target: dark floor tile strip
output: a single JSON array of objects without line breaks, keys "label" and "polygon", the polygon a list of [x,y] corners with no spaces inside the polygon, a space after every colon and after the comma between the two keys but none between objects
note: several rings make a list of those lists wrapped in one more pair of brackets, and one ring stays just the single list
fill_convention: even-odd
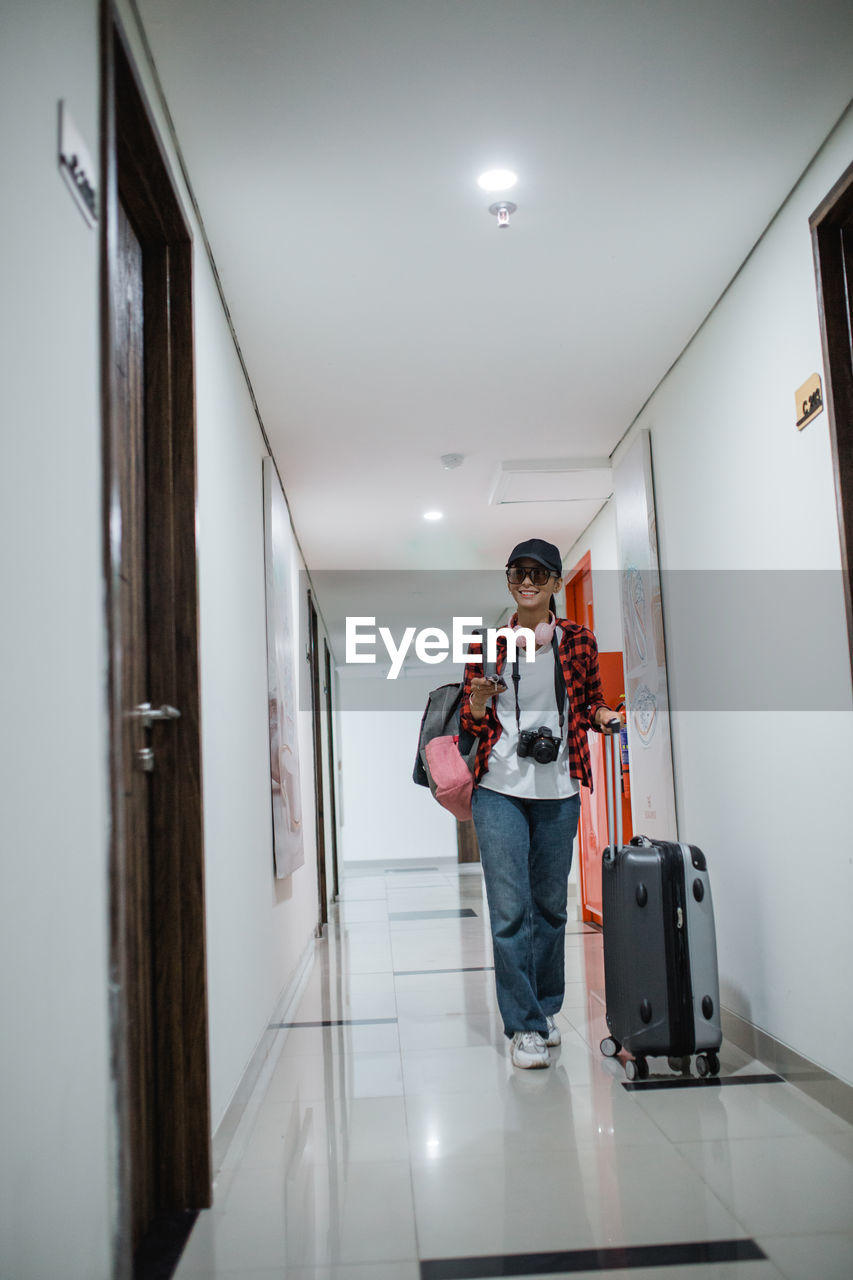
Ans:
[{"label": "dark floor tile strip", "polygon": [[298,1021],[270,1024],[269,1029],[287,1029],[344,1026],[352,1026],[396,1024],[398,1020],[395,1016],[385,1018],[343,1019],[316,1021]]},{"label": "dark floor tile strip", "polygon": [[472,908],[462,908],[460,909],[440,909],[421,911],[389,912],[388,916],[389,920],[438,919],[445,918],[476,917],[477,913]]},{"label": "dark floor tile strip", "polygon": [[407,971],[393,971],[393,976],[420,976],[472,972],[490,972],[494,971],[494,966],[471,966],[467,967],[419,970]]},{"label": "dark floor tile strip", "polygon": [[750,1261],[766,1259],[765,1255],[753,1239],[729,1240],[546,1252],[541,1253],[427,1260],[420,1262],[420,1280],[483,1280],[506,1276],[550,1275],[558,1273],[568,1273]]},{"label": "dark floor tile strip", "polygon": [[386,868],[384,874],[409,874],[423,872],[438,872],[438,867],[426,867],[396,868]]},{"label": "dark floor tile strip", "polygon": [[198,1210],[191,1210],[159,1215],[153,1221],[138,1246],[134,1261],[134,1280],[170,1280],[176,1270],[188,1238],[198,1216]]},{"label": "dark floor tile strip", "polygon": [[668,1079],[652,1079],[644,1081],[622,1082],[624,1088],[628,1090],[644,1090],[731,1086],[776,1083],[785,1083],[784,1077],[774,1073],[756,1074],[725,1077],[675,1077]]}]

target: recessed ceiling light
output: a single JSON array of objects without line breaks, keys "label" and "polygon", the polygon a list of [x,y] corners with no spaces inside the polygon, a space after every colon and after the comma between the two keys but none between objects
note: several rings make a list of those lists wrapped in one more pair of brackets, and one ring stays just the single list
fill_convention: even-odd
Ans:
[{"label": "recessed ceiling light", "polygon": [[477,178],[478,184],[484,191],[492,192],[509,190],[517,183],[517,176],[515,172],[505,169],[495,169],[483,173]]},{"label": "recessed ceiling light", "polygon": [[424,513],[424,519],[431,521],[437,521],[443,519],[443,512],[432,510]]}]

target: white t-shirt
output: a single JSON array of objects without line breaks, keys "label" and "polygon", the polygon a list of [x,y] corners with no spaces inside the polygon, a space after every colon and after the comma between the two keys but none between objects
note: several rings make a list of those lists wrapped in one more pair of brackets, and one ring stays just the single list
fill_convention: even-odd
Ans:
[{"label": "white t-shirt", "polygon": [[[557,759],[550,763],[539,763],[530,756],[521,758],[517,755],[517,733],[512,665],[507,663],[501,673],[508,687],[494,701],[503,731],[489,754],[488,768],[478,784],[484,788],[527,799],[555,799],[577,794],[581,783],[570,775],[567,733],[571,715],[568,690],[563,715],[563,738]],[[519,651],[518,674],[518,696],[521,730],[547,727],[555,737],[559,737],[559,717],[555,689],[553,647],[549,645],[535,651],[535,660],[529,664],[523,651]],[[558,627],[556,636],[559,643],[561,632]]]}]

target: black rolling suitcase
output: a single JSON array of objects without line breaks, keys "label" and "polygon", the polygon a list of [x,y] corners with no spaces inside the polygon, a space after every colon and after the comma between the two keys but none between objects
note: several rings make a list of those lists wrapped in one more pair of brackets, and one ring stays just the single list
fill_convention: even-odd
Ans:
[{"label": "black rolling suitcase", "polygon": [[721,1031],[714,915],[705,855],[696,846],[636,837],[627,845],[622,845],[619,747],[617,735],[605,743],[609,845],[603,856],[602,875],[606,1021],[611,1034],[600,1043],[603,1055],[614,1056],[624,1049],[634,1056],[626,1060],[625,1071],[630,1080],[648,1077],[648,1056],[667,1055],[672,1070],[687,1071],[694,1053],[699,1076],[718,1075]]}]

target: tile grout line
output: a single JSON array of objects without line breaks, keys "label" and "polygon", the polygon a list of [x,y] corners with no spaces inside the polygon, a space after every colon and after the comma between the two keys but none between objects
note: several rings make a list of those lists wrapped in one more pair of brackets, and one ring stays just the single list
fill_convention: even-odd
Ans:
[{"label": "tile grout line", "polygon": [[489,966],[467,966],[459,968],[426,969],[422,970],[393,970],[393,977],[424,976],[428,976],[475,972],[494,972],[494,965]]},{"label": "tile grout line", "polygon": [[[410,1124],[407,1082],[403,1059],[402,1040],[399,1029],[399,1012],[397,982],[397,975],[394,969],[394,942],[391,938],[391,957],[395,1007],[398,1018],[398,1047],[402,1093],[403,1110],[406,1141],[409,1182],[416,1265],[420,1273],[421,1250],[415,1192],[413,1151]],[[388,881],[386,879],[386,902],[387,900]]]},{"label": "tile grout line", "polygon": [[[753,1235],[747,1228],[746,1223],[742,1221],[739,1213],[734,1205],[729,1208],[701,1171],[694,1168],[687,1159],[679,1143],[670,1137],[649,1111],[643,1108],[645,1115],[652,1120],[663,1135],[670,1148],[676,1155],[680,1164],[693,1175],[698,1176],[707,1193],[737,1225],[738,1229],[751,1240]],[[642,1095],[638,1091],[638,1100]]]},{"label": "tile grout line", "polygon": [[[698,1176],[706,1191],[735,1223],[745,1236],[752,1240],[752,1233],[748,1231],[746,1225],[741,1219],[734,1206],[730,1209],[726,1206],[721,1197],[710,1184],[701,1171],[694,1168],[690,1163],[681,1149],[681,1145],[672,1138],[651,1112],[643,1108],[644,1113],[652,1122],[662,1135],[669,1147],[676,1155],[681,1164],[693,1175]],[[642,1095],[641,1091],[636,1091],[638,1100]]]},{"label": "tile grout line", "polygon": [[274,1024],[270,1024],[270,1029],[281,1029],[285,1030],[368,1025],[397,1024],[398,1018],[394,1017],[335,1019],[298,1021]]},{"label": "tile grout line", "polygon": [[679,1158],[687,1169],[698,1175],[702,1183],[706,1187],[707,1191],[722,1208],[736,1223],[738,1227],[747,1237],[752,1238],[752,1234],[747,1228],[746,1224],[741,1218],[739,1212],[733,1203],[731,1208],[727,1207],[722,1198],[711,1185],[701,1171],[694,1169],[680,1148],[679,1144],[671,1141],[671,1144]]}]

